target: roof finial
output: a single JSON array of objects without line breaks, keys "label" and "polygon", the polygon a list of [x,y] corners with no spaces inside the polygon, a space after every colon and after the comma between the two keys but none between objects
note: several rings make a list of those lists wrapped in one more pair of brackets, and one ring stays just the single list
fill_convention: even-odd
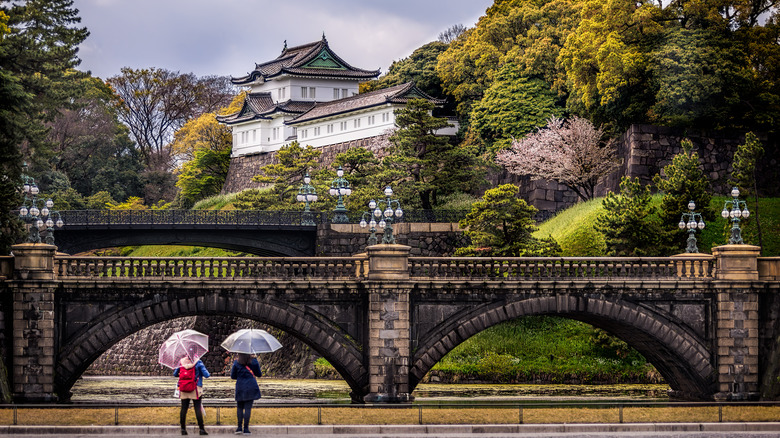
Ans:
[{"label": "roof finial", "polygon": [[325,41],[326,41],[325,33],[323,30],[322,36],[322,40]]},{"label": "roof finial", "polygon": [[287,43],[286,38],[284,41],[283,52],[287,50]]}]

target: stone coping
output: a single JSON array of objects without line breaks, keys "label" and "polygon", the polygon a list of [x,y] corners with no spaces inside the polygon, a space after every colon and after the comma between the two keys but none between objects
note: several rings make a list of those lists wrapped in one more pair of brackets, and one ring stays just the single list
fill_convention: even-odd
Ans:
[{"label": "stone coping", "polygon": [[[456,434],[471,435],[484,434],[493,438],[500,436],[517,436],[517,434],[542,433],[557,433],[572,434],[610,432],[749,432],[780,432],[780,422],[757,422],[735,423],[630,423],[570,424],[510,424],[418,425],[301,425],[297,426],[271,425],[251,426],[252,434],[260,436],[277,436],[281,435],[294,436],[345,435],[361,436],[404,435],[452,436]],[[0,435],[90,435],[94,434],[113,435],[178,435],[179,426],[41,426],[9,425],[0,427]],[[206,426],[206,430],[212,435],[232,435],[235,426],[229,425]],[[197,426],[191,425],[187,427],[191,434],[197,435]]]}]

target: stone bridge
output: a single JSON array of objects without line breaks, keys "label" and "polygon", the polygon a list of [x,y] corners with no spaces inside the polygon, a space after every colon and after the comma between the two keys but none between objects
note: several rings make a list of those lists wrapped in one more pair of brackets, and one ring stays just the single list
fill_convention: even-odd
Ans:
[{"label": "stone bridge", "polygon": [[251,319],[280,329],[298,338],[327,359],[350,385],[354,402],[406,402],[412,400],[412,392],[432,366],[461,342],[495,324],[530,315],[554,315],[584,321],[617,336],[642,353],[659,371],[679,398],[707,400],[775,398],[780,317],[780,258],[759,258],[759,247],[732,244],[714,249],[714,254],[651,258],[470,258],[410,257],[408,245],[371,245],[366,254],[351,257],[267,258],[140,258],[55,256],[56,247],[42,244],[15,245],[12,257],[0,258],[0,291],[9,355],[6,360],[15,401],[65,401],[73,384],[93,361],[119,340],[151,324],[189,315],[227,315]]},{"label": "stone bridge", "polygon": [[[56,243],[60,252],[75,254],[96,249],[144,245],[180,245],[214,247],[262,256],[303,257],[319,255],[333,256],[348,255],[364,251],[367,231],[357,226],[361,216],[352,214],[352,224],[332,224],[327,213],[294,211],[144,210],[72,210],[60,212],[66,225],[55,231]],[[463,236],[456,224],[467,212],[459,210],[422,210],[405,212],[404,223],[395,225],[403,230],[402,243],[412,243],[417,251],[421,251],[426,255],[440,255],[453,252],[456,247],[464,245]]]}]

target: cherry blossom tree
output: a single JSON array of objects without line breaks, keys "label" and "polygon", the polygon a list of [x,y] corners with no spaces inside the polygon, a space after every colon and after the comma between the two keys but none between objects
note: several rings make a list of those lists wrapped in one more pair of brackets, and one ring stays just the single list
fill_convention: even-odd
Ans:
[{"label": "cherry blossom tree", "polygon": [[583,200],[591,199],[594,195],[594,189],[600,178],[607,175],[619,164],[612,141],[602,141],[603,131],[594,127],[587,119],[575,116],[567,120],[551,117],[546,127],[519,140],[514,140],[511,147],[497,154],[496,161],[507,168],[509,172],[537,179],[552,180],[564,185],[576,193]]}]

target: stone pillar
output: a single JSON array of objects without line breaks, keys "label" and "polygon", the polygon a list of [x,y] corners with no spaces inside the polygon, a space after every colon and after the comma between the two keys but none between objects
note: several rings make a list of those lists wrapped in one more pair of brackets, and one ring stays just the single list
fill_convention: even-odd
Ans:
[{"label": "stone pillar", "polygon": [[410,308],[408,279],[409,275],[408,259],[410,247],[401,245],[389,245],[383,244],[368,247],[369,262],[368,287],[368,322],[369,326],[368,343],[369,393],[364,397],[364,401],[370,403],[394,403],[411,402],[413,398],[410,393],[409,383],[410,345]]},{"label": "stone pillar", "polygon": [[28,401],[49,402],[57,400],[54,394],[54,365],[55,361],[54,342],[55,337],[54,292],[56,288],[54,270],[54,255],[57,247],[52,245],[28,243],[12,246],[14,256],[13,309],[12,325],[13,329],[13,348],[12,367],[13,397],[15,401]]},{"label": "stone pillar", "polygon": [[716,322],[718,378],[715,400],[746,400],[757,399],[759,395],[759,301],[758,292],[752,288],[752,281],[758,281],[757,258],[760,254],[760,247],[748,245],[727,245],[713,248],[713,254],[716,258],[716,275],[717,305]]}]

